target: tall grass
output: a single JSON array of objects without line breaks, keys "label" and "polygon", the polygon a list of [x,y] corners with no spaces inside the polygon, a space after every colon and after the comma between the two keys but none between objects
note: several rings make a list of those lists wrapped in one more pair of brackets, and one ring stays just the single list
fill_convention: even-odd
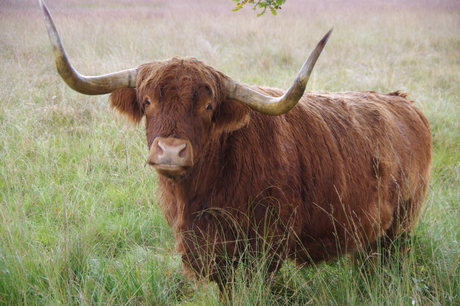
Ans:
[{"label": "tall grass", "polygon": [[[286,88],[313,46],[332,25],[336,28],[317,65],[308,89],[329,91],[374,90],[386,92],[400,89],[408,92],[426,114],[432,126],[434,150],[433,179],[421,220],[410,242],[412,251],[394,267],[381,266],[375,274],[365,274],[354,268],[346,258],[308,268],[285,264],[269,290],[258,276],[247,280],[243,269],[235,275],[238,285],[232,300],[237,305],[460,305],[460,95],[460,7],[456,0],[431,1],[314,1],[288,0],[276,17],[268,15],[258,18],[247,7],[235,14],[232,1],[90,1],[48,1],[48,4],[75,67],[85,74],[105,73],[175,56],[194,56],[241,82]],[[107,96],[93,97],[80,95],[67,88],[57,75],[38,3],[34,0],[3,1],[0,19],[0,305],[215,305],[220,302],[216,285],[191,281],[183,276],[179,256],[174,251],[174,237],[158,209],[155,172],[145,166],[146,148],[143,127],[131,126],[107,108]],[[256,260],[251,265],[265,266]]]}]

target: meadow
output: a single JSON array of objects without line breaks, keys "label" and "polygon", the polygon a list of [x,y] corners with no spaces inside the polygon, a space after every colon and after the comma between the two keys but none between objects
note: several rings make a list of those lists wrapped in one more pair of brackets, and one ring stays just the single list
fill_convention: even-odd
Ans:
[{"label": "meadow", "polygon": [[[334,25],[334,31],[315,68],[307,90],[336,91],[374,90],[384,92],[399,90],[407,92],[429,119],[432,130],[434,160],[430,189],[420,221],[410,241],[411,252],[395,266],[382,266],[371,275],[358,272],[347,258],[307,268],[297,267],[290,263],[284,265],[271,289],[256,279],[247,284],[243,279],[233,295],[233,305],[460,305],[460,3],[456,0],[385,0],[381,1],[353,0],[288,0],[275,17],[268,13],[259,18],[249,5],[237,12],[231,11],[237,3],[231,1],[145,0],[47,0],[48,4],[73,65],[83,74],[90,75],[131,68],[143,63],[178,56],[196,57],[240,82],[287,88],[316,42]],[[0,305],[219,305],[219,294],[216,285],[187,279],[182,272],[180,258],[174,249],[174,236],[159,210],[155,171],[146,165],[147,149],[143,124],[132,125],[108,107],[107,96],[84,96],[69,89],[56,73],[53,57],[38,0],[3,0],[0,4]]]}]

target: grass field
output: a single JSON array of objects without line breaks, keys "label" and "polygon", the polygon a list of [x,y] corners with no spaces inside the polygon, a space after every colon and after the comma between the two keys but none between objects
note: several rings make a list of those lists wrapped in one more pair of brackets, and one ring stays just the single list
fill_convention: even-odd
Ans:
[{"label": "grass field", "polygon": [[[384,1],[349,0],[339,1],[288,0],[275,18],[269,14],[258,18],[249,5],[237,12],[231,12],[236,3],[229,0],[168,1],[128,0],[47,0],[73,65],[85,75],[100,74],[133,67],[145,62],[179,56],[194,56],[241,82],[286,88],[317,41],[334,25],[334,32],[315,68],[308,90],[341,91],[358,90],[407,91],[427,116],[432,126],[434,150],[433,175],[429,195],[419,224],[411,241],[411,252],[398,268],[380,268],[374,275],[358,274],[346,259],[305,269],[287,263],[279,274],[274,289],[270,290],[257,280],[236,290],[234,305],[460,305],[460,4],[457,0],[423,1],[408,0]],[[174,237],[157,206],[156,173],[145,165],[147,151],[143,127],[130,125],[108,107],[107,96],[84,96],[70,90],[57,75],[38,0],[2,0],[0,7],[0,305],[218,305],[219,297],[217,286],[204,282],[195,282],[183,276],[179,257],[174,250]]]}]

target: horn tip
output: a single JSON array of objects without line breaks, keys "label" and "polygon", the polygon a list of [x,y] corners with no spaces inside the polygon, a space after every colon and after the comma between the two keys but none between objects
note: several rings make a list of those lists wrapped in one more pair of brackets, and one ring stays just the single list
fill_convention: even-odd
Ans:
[{"label": "horn tip", "polygon": [[49,20],[52,19],[51,15],[44,1],[45,0],[39,0],[40,8],[41,6],[45,19],[45,20]]},{"label": "horn tip", "polygon": [[329,38],[333,31],[334,27],[332,27],[321,40],[319,43],[320,45],[324,46],[327,42]]}]

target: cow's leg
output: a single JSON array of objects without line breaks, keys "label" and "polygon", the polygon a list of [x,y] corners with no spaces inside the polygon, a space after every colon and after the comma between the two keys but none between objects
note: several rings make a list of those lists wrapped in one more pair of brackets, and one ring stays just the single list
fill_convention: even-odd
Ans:
[{"label": "cow's leg", "polygon": [[410,199],[399,202],[398,208],[394,213],[392,223],[377,240],[369,244],[357,251],[352,255],[352,260],[356,266],[371,272],[375,270],[379,264],[390,265],[395,264],[410,251],[409,241],[410,237],[410,232],[415,225],[413,221],[418,219],[418,213],[417,209],[414,209],[413,201]]},{"label": "cow's leg", "polygon": [[282,265],[282,262],[277,255],[265,254],[262,256],[258,256],[254,254],[245,254],[241,256],[237,262],[230,263],[224,266],[232,268],[224,270],[219,268],[217,273],[211,276],[210,279],[217,283],[220,293],[220,301],[223,305],[227,303],[231,305],[233,300],[241,298],[241,294],[248,294],[245,292],[252,290],[252,288],[259,288],[261,284],[265,288],[271,288],[276,275]]},{"label": "cow's leg", "polygon": [[393,224],[385,231],[385,235],[381,239],[381,248],[384,256],[383,260],[390,262],[397,257],[404,257],[410,250],[410,233],[415,226],[420,214],[421,204],[419,199],[408,199],[400,202],[398,209],[394,214]]}]

